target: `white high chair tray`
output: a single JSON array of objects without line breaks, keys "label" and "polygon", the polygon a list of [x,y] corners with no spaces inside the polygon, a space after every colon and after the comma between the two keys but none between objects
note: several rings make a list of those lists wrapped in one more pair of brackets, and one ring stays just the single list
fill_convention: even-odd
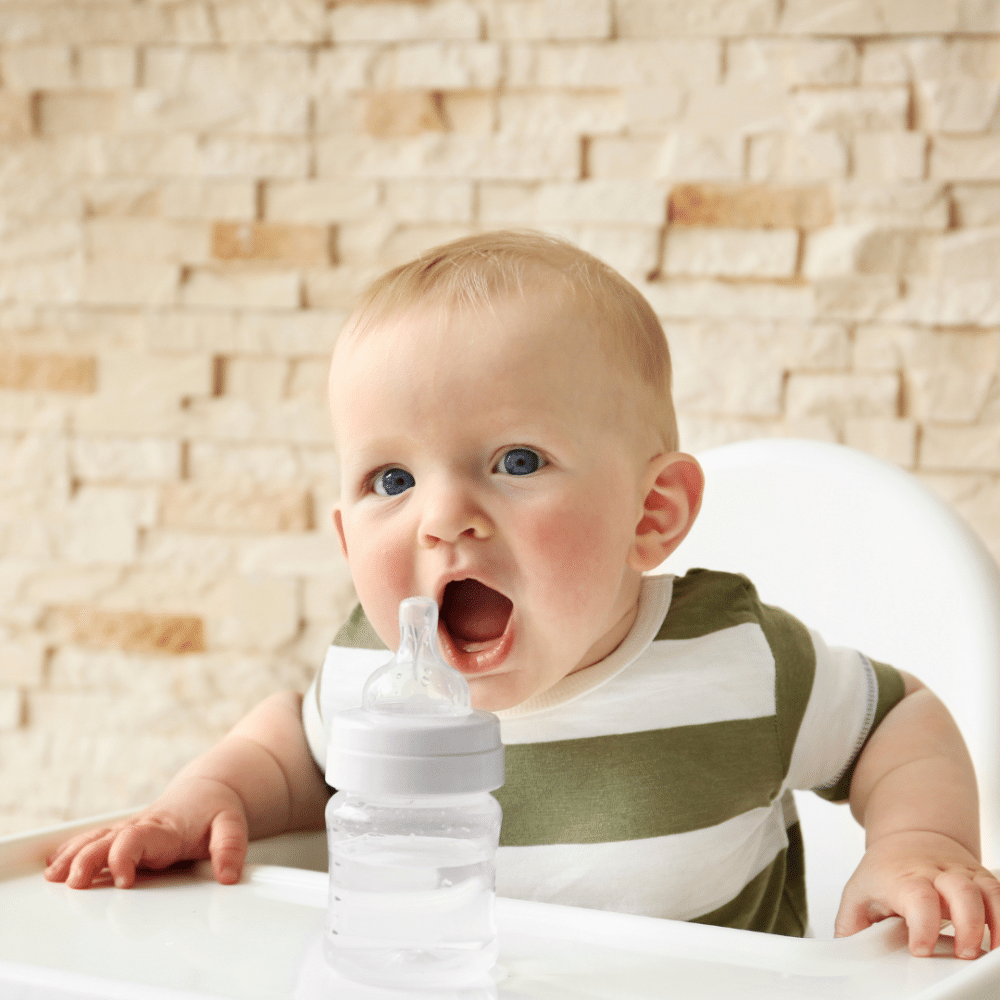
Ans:
[{"label": "white high chair tray", "polygon": [[[73,832],[96,824],[90,821],[0,840],[0,999],[5,1000],[364,1000],[410,1000],[419,994],[374,989],[346,982],[325,967],[320,948],[327,882],[325,874],[302,866],[322,862],[323,840],[318,835],[288,836],[255,844],[241,884],[225,887],[214,882],[206,862],[166,873],[143,875],[131,890],[109,886],[78,891],[43,880],[44,855]],[[995,997],[1000,994],[1000,950],[969,963],[949,956],[951,938],[943,935],[935,957],[915,960],[907,952],[903,922],[891,919],[849,939],[829,941],[794,939],[629,915],[498,898],[500,958],[490,984],[478,989],[418,995],[427,1000],[658,1000],[665,998],[877,998],[881,1000]]]}]

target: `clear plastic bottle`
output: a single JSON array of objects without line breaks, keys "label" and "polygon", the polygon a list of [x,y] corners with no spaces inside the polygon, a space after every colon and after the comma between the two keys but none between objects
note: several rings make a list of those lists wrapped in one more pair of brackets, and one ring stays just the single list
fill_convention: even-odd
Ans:
[{"label": "clear plastic bottle", "polygon": [[494,913],[495,860],[501,821],[501,807],[489,792],[503,784],[503,751],[496,716],[471,710],[468,684],[441,658],[436,645],[437,607],[432,600],[412,598],[400,604],[400,647],[395,657],[367,681],[361,708],[338,713],[332,724],[326,779],[337,790],[326,812],[330,859],[330,892],[325,941],[327,960],[344,976],[374,985],[456,987],[482,980],[497,959]]}]

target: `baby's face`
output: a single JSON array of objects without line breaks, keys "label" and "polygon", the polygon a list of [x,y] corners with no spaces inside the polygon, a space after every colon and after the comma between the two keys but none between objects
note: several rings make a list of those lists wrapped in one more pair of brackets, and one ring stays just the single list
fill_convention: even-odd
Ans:
[{"label": "baby's face", "polygon": [[622,401],[623,382],[584,327],[590,320],[583,309],[550,296],[529,294],[478,312],[423,309],[399,315],[357,343],[338,346],[331,375],[331,403],[342,472],[341,499],[333,514],[359,597],[373,628],[390,648],[398,646],[398,605],[404,598],[421,594],[437,601],[440,611],[439,639],[444,656],[469,680],[475,707],[494,711],[514,706],[606,655],[621,641],[634,619],[641,574],[627,564],[642,509],[641,480],[645,465],[629,406]]}]

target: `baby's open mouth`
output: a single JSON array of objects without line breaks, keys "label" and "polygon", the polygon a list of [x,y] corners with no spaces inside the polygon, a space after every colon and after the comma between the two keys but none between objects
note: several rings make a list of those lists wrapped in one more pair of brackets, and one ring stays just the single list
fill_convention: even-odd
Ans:
[{"label": "baby's open mouth", "polygon": [[440,618],[456,647],[466,653],[475,653],[491,648],[501,639],[507,627],[513,608],[512,602],[500,593],[472,578],[451,582],[446,586],[442,600]]}]

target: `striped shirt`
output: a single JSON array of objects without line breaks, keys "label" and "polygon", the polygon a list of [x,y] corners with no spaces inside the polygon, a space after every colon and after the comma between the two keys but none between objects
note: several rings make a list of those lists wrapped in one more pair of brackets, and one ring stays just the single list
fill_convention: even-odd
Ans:
[{"label": "striped shirt", "polygon": [[[644,577],[636,620],[628,636],[608,657],[513,708],[498,712],[506,755],[506,782],[495,794],[504,811],[496,878],[499,895],[795,935],[804,934],[807,922],[802,841],[790,789],[813,789],[831,800],[846,799],[855,762],[868,736],[903,694],[903,680],[895,670],[851,650],[827,647],[820,637],[782,610],[763,604],[745,576],[694,569],[681,579],[666,575]],[[321,768],[325,766],[327,726],[335,711],[359,705],[364,681],[388,656],[359,607],[339,632],[303,704],[303,719],[309,744]]]}]

